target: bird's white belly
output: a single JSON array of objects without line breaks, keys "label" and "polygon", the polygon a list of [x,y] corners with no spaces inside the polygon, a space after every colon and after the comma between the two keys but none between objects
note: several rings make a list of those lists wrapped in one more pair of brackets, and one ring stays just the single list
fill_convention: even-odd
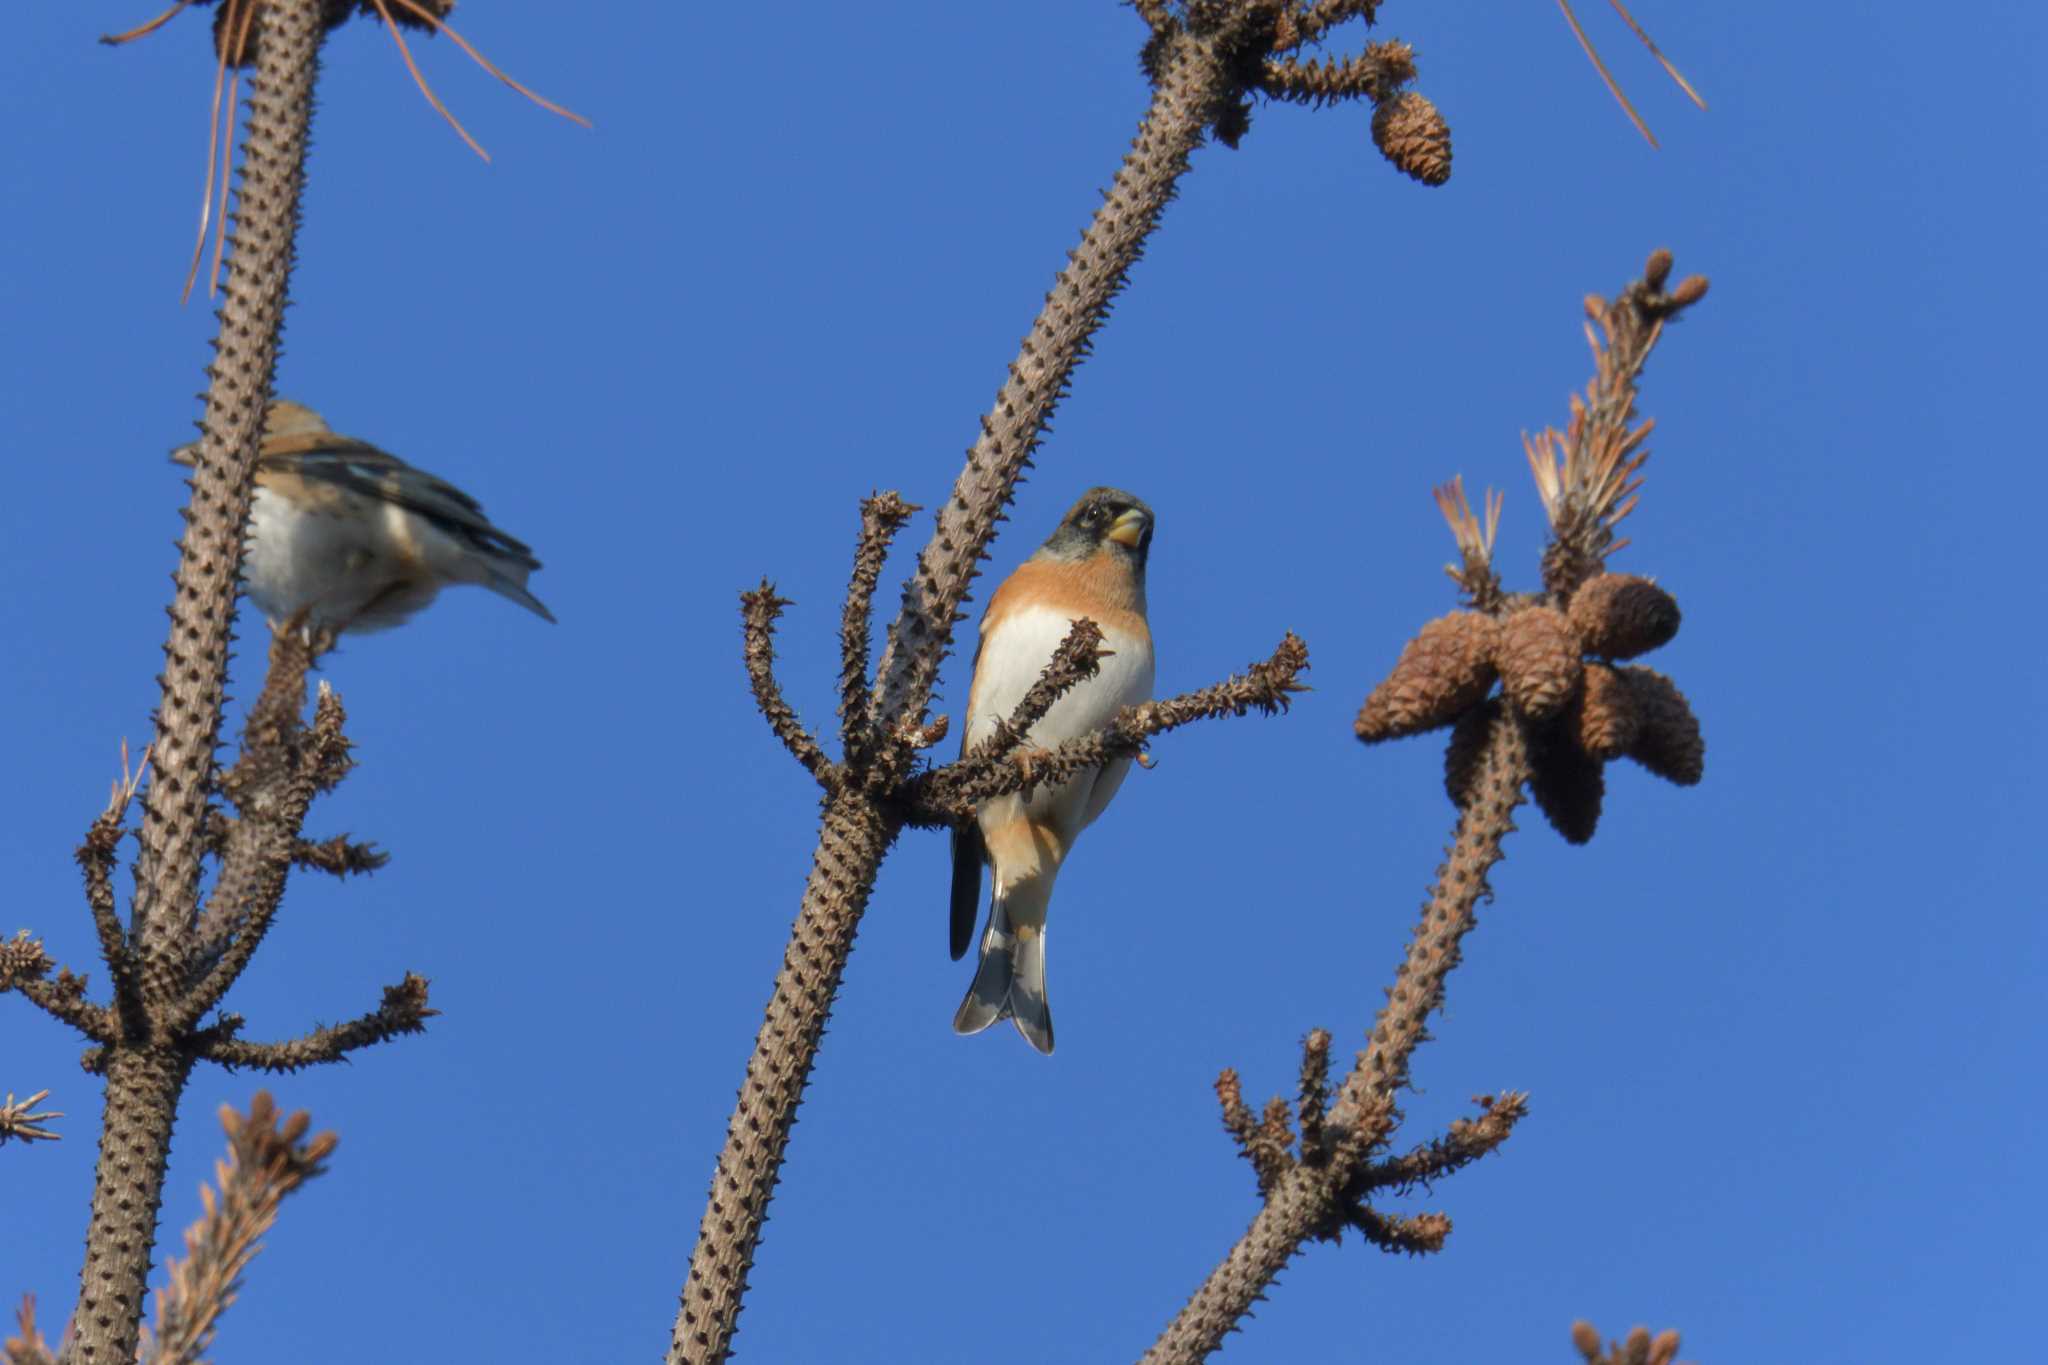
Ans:
[{"label": "bird's white belly", "polygon": [[[412,576],[401,547],[406,543],[385,520],[411,517],[403,508],[387,507],[385,517],[355,515],[347,502],[304,507],[258,485],[253,497],[243,569],[247,592],[273,624],[280,624],[302,609],[310,609],[314,623],[360,629],[396,624],[396,620],[365,621],[359,618],[366,607]],[[426,604],[407,600],[404,615]]]},{"label": "bird's white belly", "polygon": [[[996,636],[986,644],[976,674],[967,744],[971,747],[993,733],[999,721],[1009,717],[1072,628],[1072,618],[1062,611],[1034,607],[1008,616]],[[1027,742],[1036,747],[1050,747],[1108,725],[1122,707],[1151,699],[1155,672],[1150,641],[1105,627],[1103,648],[1114,652],[1100,660],[1100,672],[1063,695],[1028,733]],[[1082,773],[1057,788],[1039,788],[1027,807],[1034,821],[1049,821],[1068,842],[1098,815],[1126,773],[1130,760],[1119,760],[1101,769]],[[1012,816],[1013,797],[990,803],[982,812],[984,827]]]}]

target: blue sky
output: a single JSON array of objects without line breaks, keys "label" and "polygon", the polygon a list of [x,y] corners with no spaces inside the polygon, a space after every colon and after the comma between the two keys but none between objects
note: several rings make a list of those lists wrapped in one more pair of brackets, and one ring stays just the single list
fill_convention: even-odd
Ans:
[{"label": "blue sky", "polygon": [[[1415,627],[1453,604],[1432,483],[1504,487],[1503,566],[1530,587],[1543,531],[1518,434],[1557,421],[1587,372],[1578,300],[1622,284],[1658,244],[1714,288],[1653,359],[1642,404],[1660,423],[1624,569],[1656,575],[1684,605],[1684,632],[1653,660],[1691,695],[1709,739],[1707,782],[1685,792],[1618,768],[1598,838],[1574,849],[1528,815],[1416,1071],[1406,1138],[1429,1138],[1478,1092],[1527,1088],[1533,1112],[1503,1152],[1414,1202],[1456,1220],[1444,1255],[1402,1262],[1353,1244],[1308,1249],[1224,1360],[1571,1359],[1570,1320],[1680,1327],[1698,1361],[2015,1359],[2035,1349],[2044,1272],[2037,771],[2044,755],[2035,618],[2039,350],[2043,19],[2028,7],[1799,6],[1756,17],[1650,0],[1635,11],[1713,105],[1692,110],[1603,6],[1580,12],[1665,145],[1639,141],[1549,5],[1386,5],[1380,33],[1408,39],[1457,139],[1452,184],[1425,191],[1377,160],[1361,109],[1260,109],[1241,151],[1205,148],[1055,424],[991,567],[1006,573],[1088,484],[1128,486],[1158,509],[1151,601],[1163,692],[1203,685],[1301,632],[1315,685],[1286,719],[1216,722],[1167,738],[1070,862],[1053,910],[1058,1056],[947,1028],[968,972],[945,957],[945,840],[907,834],[882,872],[773,1208],[738,1349],[765,1361],[1117,1360],[1145,1347],[1255,1211],[1251,1174],[1219,1129],[1210,1083],[1234,1064],[1254,1099],[1288,1088],[1306,1029],[1362,1040],[1450,826],[1435,739],[1361,749],[1349,719]],[[1137,18],[1105,0],[1031,4],[748,7],[618,4],[594,25],[557,6],[464,6],[463,32],[514,74],[596,121],[588,132],[525,104],[436,40],[422,65],[496,162],[473,157],[417,95],[381,27],[352,21],[329,42],[281,391],[467,488],[547,563],[532,583],[558,628],[472,590],[329,661],[363,766],[308,826],[378,839],[395,859],[367,883],[294,882],[279,927],[230,1001],[262,1038],[357,1014],[409,968],[429,976],[442,1016],[427,1034],[270,1087],[342,1137],[331,1175],[295,1198],[223,1328],[217,1361],[652,1359],[664,1346],[713,1159],[806,872],[816,796],[754,716],[739,667],[736,591],[769,575],[788,597],[780,674],[808,719],[830,720],[836,620],[859,497],[880,486],[933,505],[1144,105]],[[5,931],[33,927],[64,962],[98,968],[70,854],[104,797],[121,738],[146,739],[182,487],[162,452],[190,435],[212,317],[177,300],[203,173],[210,51],[203,15],[116,52],[93,43],[150,7],[25,6],[0,57],[9,270],[0,273],[3,633]],[[73,1041],[18,1001],[1,1001],[0,1089],[54,1088],[65,1141],[0,1153],[0,1294],[72,1300],[99,1106]],[[164,1214],[172,1241],[221,1145],[211,1112],[262,1082],[207,1069],[188,1093]]]}]

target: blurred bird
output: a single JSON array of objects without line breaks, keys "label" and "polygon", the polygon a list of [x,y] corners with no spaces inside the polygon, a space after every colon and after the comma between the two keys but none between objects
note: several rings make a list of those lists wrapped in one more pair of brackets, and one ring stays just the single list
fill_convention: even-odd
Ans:
[{"label": "blurred bird", "polygon": [[[450,484],[366,442],[332,432],[318,413],[295,402],[276,399],[267,409],[243,565],[245,587],[274,629],[303,609],[309,611],[305,626],[366,634],[398,625],[431,603],[443,587],[464,582],[485,586],[552,622],[556,618],[524,587],[531,572],[541,566],[525,545],[492,525],[476,501]],[[188,466],[196,464],[198,442],[174,448],[170,458]]]},{"label": "blurred bird", "polygon": [[[1123,707],[1151,698],[1154,654],[1146,614],[1145,567],[1153,530],[1153,513],[1143,501],[1118,489],[1098,487],[1083,494],[1045,544],[995,591],[983,617],[963,741],[965,753],[1012,714],[1078,618],[1088,617],[1102,629],[1108,654],[1097,673],[1062,696],[1025,737],[1032,747],[1049,747],[1103,727]],[[956,1033],[972,1034],[1007,1016],[1035,1049],[1049,1055],[1055,1046],[1045,984],[1045,921],[1056,875],[1079,833],[1105,810],[1129,770],[1129,759],[1119,759],[1054,787],[1039,787],[1028,801],[1016,794],[993,799],[979,810],[976,825],[954,833],[950,947],[955,960],[964,954],[974,928],[984,861],[992,868],[994,885],[976,976],[953,1021]]]}]

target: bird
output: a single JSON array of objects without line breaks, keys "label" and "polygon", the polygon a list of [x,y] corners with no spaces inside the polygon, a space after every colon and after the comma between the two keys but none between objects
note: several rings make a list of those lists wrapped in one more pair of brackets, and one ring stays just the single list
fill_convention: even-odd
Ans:
[{"label": "bird", "polygon": [[[994,733],[1040,676],[1077,619],[1089,618],[1102,630],[1106,654],[1097,673],[1060,697],[1024,737],[1028,745],[1046,748],[1104,727],[1122,707],[1151,699],[1154,676],[1153,646],[1146,612],[1146,565],[1154,527],[1154,513],[1144,501],[1117,488],[1095,487],[1083,494],[1044,543],[993,592],[982,619],[962,743],[963,754]],[[1006,1017],[1038,1053],[1052,1054],[1054,1035],[1046,994],[1045,939],[1047,910],[1059,869],[1080,833],[1104,811],[1128,773],[1130,759],[1119,759],[1058,784],[989,800],[954,834],[950,929],[952,958],[964,956],[976,922],[984,862],[994,882],[975,977],[953,1020],[955,1033],[975,1034]]]},{"label": "bird", "polygon": [[[304,611],[303,629],[365,634],[396,627],[430,604],[445,585],[469,583],[485,586],[551,622],[556,619],[525,585],[540,564],[527,545],[492,525],[475,499],[448,483],[367,442],[333,432],[319,413],[299,403],[280,399],[267,406],[242,565],[245,588],[275,631]],[[174,463],[196,465],[198,441],[171,450]]]}]

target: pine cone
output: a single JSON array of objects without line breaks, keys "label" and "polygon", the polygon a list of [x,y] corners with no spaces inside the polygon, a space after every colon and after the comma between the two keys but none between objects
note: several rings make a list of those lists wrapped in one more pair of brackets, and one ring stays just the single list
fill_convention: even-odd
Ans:
[{"label": "pine cone", "polygon": [[1449,125],[1431,101],[1413,90],[1403,90],[1377,105],[1372,122],[1372,136],[1383,156],[1397,168],[1426,185],[1437,186],[1447,182],[1451,172],[1451,143]]},{"label": "pine cone", "polygon": [[1705,747],[1700,727],[1687,701],[1669,678],[1646,667],[1630,666],[1617,670],[1632,691],[1640,724],[1639,733],[1626,754],[1648,770],[1679,785],[1695,785],[1703,779]]},{"label": "pine cone", "polygon": [[1537,721],[1558,716],[1578,692],[1583,674],[1580,645],[1565,615],[1553,607],[1539,606],[1513,613],[1500,622],[1495,656],[1507,697],[1522,714]]},{"label": "pine cone", "polygon": [[1573,712],[1571,730],[1578,745],[1591,757],[1603,762],[1622,756],[1636,740],[1640,731],[1639,714],[1634,692],[1613,667],[1600,663],[1586,665],[1584,686]]},{"label": "pine cone", "polygon": [[1501,703],[1496,698],[1467,711],[1454,725],[1445,753],[1445,788],[1453,804],[1462,810],[1468,802],[1471,786],[1477,776],[1480,761],[1496,723],[1508,723]]},{"label": "pine cone", "polygon": [[1462,611],[1428,622],[1409,643],[1389,675],[1368,697],[1355,720],[1355,732],[1368,743],[1420,733],[1451,723],[1482,701],[1498,676],[1492,660],[1496,630],[1493,618]]},{"label": "pine cone", "polygon": [[1555,829],[1571,844],[1586,844],[1592,837],[1600,817],[1604,795],[1604,765],[1584,752],[1562,728],[1553,728],[1530,735],[1531,795]]},{"label": "pine cone", "polygon": [[1587,653],[1614,659],[1629,659],[1655,649],[1670,641],[1679,629],[1681,614],[1676,599],[1648,579],[1626,574],[1603,574],[1587,582],[1571,599],[1569,615]]}]

